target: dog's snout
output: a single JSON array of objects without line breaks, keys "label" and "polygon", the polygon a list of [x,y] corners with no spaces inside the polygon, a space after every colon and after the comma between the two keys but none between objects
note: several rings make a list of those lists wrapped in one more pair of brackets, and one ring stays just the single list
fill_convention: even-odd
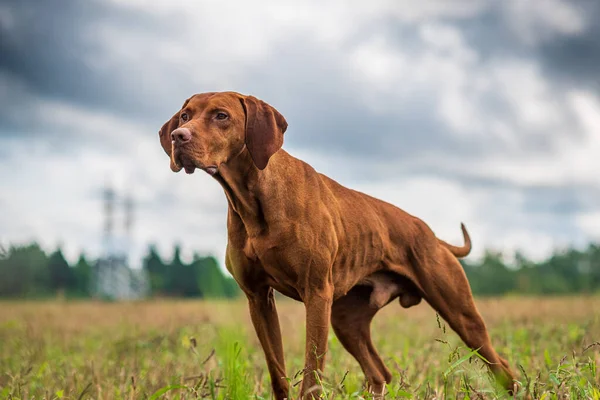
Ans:
[{"label": "dog's snout", "polygon": [[171,134],[171,138],[173,142],[180,143],[185,143],[190,141],[192,137],[192,134],[190,130],[186,128],[179,128],[174,130]]}]

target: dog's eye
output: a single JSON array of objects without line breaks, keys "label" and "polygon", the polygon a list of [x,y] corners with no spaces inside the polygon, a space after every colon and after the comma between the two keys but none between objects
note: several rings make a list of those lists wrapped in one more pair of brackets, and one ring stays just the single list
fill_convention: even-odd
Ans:
[{"label": "dog's eye", "polygon": [[183,122],[187,122],[189,118],[189,115],[186,113],[182,113],[180,117]]},{"label": "dog's eye", "polygon": [[216,119],[219,120],[224,120],[228,118],[228,116],[227,114],[223,112],[220,112],[216,114]]}]

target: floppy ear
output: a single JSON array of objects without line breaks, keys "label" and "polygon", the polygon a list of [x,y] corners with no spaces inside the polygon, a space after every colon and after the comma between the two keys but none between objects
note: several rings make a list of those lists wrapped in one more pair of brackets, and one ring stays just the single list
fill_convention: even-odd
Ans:
[{"label": "floppy ear", "polygon": [[180,110],[175,113],[170,120],[165,123],[161,128],[159,132],[160,140],[161,145],[166,153],[170,159],[170,167],[173,172],[179,172],[182,168],[175,163],[172,154],[172,145],[171,132],[172,132],[179,127],[180,113],[181,109],[185,108],[190,99],[187,99],[184,103]]},{"label": "floppy ear", "polygon": [[277,152],[282,147],[283,141],[283,135],[287,128],[287,123],[284,117],[274,108],[268,104],[252,96],[244,96],[241,100],[246,115],[245,132],[245,142],[254,163],[261,171],[266,167],[271,156]]}]

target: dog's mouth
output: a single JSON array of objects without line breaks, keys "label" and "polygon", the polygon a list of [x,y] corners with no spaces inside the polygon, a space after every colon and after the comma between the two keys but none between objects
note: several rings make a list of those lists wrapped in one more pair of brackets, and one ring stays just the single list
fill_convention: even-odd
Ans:
[{"label": "dog's mouth", "polygon": [[193,174],[196,169],[200,169],[212,176],[216,175],[218,172],[218,168],[216,165],[202,166],[197,163],[193,158],[179,151],[175,153],[174,161],[176,165],[183,168],[187,174]]}]

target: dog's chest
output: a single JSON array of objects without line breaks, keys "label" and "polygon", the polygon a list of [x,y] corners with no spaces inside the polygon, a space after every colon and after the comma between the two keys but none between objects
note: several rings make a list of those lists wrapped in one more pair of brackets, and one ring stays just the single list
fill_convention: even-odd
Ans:
[{"label": "dog's chest", "polygon": [[277,264],[283,267],[282,263],[286,263],[285,259],[285,255],[289,252],[284,250],[289,248],[287,242],[279,238],[270,236],[251,237],[247,236],[244,243],[243,250],[245,256],[249,259],[255,262],[259,262],[264,265]]},{"label": "dog's chest", "polygon": [[275,245],[276,242],[262,239],[259,240],[248,238],[243,249],[244,254],[255,266],[259,266],[266,277],[269,285],[281,293],[287,296],[295,299],[299,299],[298,291],[296,285],[298,277],[296,267],[298,267],[289,261],[289,252],[282,250],[288,246]]}]

